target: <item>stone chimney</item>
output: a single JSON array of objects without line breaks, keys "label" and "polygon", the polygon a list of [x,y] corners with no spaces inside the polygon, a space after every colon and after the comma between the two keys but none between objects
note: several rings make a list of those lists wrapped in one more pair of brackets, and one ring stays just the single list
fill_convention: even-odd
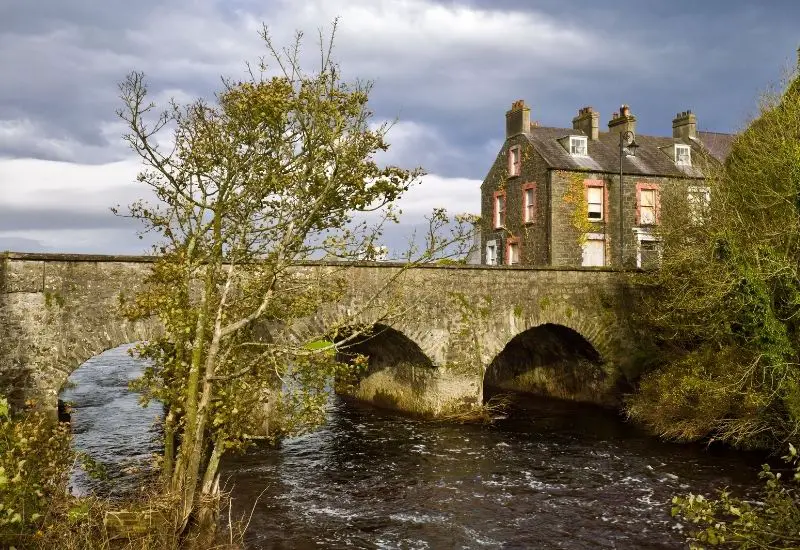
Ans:
[{"label": "stone chimney", "polygon": [[612,119],[608,122],[609,133],[622,133],[626,131],[631,131],[635,133],[636,127],[636,117],[630,113],[630,109],[628,105],[623,104],[620,109],[619,113],[614,112]]},{"label": "stone chimney", "polygon": [[678,113],[672,122],[673,132],[673,138],[678,139],[688,139],[697,137],[697,124],[696,117],[691,110],[688,110],[683,112]]},{"label": "stone chimney", "polygon": [[579,110],[578,115],[572,119],[573,129],[582,131],[592,140],[596,141],[599,137],[599,113],[593,109],[590,105]]},{"label": "stone chimney", "polygon": [[510,110],[506,112],[506,139],[521,133],[530,131],[531,126],[530,115],[530,109],[522,99],[513,102]]}]

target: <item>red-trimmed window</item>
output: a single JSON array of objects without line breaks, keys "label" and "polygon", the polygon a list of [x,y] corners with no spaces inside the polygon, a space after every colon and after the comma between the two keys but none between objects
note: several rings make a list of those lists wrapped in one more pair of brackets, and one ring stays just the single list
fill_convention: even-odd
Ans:
[{"label": "red-trimmed window", "polygon": [[534,223],[536,220],[536,183],[532,182],[523,185],[522,187],[523,223]]},{"label": "red-trimmed window", "polygon": [[514,265],[520,263],[520,256],[519,237],[509,237],[506,241],[506,265]]},{"label": "red-trimmed window", "polygon": [[493,227],[496,229],[501,228],[505,226],[506,204],[506,191],[498,191],[493,194]]},{"label": "red-trimmed window", "polygon": [[603,180],[585,180],[584,182],[587,205],[587,216],[590,221],[598,222],[603,221],[606,217],[606,212],[607,196],[605,184]]},{"label": "red-trimmed window", "polygon": [[519,145],[516,145],[509,148],[508,153],[508,172],[509,176],[519,176],[521,172],[521,149]]},{"label": "red-trimmed window", "polygon": [[636,225],[657,225],[659,222],[660,209],[659,190],[658,184],[644,183],[636,183],[636,190],[637,201],[636,220]]}]

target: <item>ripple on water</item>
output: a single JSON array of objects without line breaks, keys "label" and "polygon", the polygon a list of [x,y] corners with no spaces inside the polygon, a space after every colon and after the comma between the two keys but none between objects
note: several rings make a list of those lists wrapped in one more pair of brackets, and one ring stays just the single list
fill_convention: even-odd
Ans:
[{"label": "ripple on water", "polygon": [[81,494],[92,492],[108,495],[120,495],[132,492],[149,471],[153,454],[160,452],[160,430],[158,422],[163,411],[158,403],[152,403],[146,408],[140,407],[138,395],[128,391],[128,382],[141,375],[146,362],[129,357],[128,351],[133,345],[126,345],[108,351],[87,361],[69,377],[69,388],[63,391],[59,397],[64,401],[72,403],[71,421],[74,447],[88,454],[106,469],[108,480],[90,479],[81,468],[74,472],[70,482],[74,493]]},{"label": "ripple on water", "polygon": [[[250,548],[475,548],[662,549],[682,547],[683,529],[667,514],[670,496],[690,490],[709,492],[713,487],[753,488],[759,460],[738,455],[713,456],[699,447],[668,445],[640,435],[611,415],[573,405],[537,403],[522,418],[512,416],[489,426],[466,426],[422,422],[336,401],[328,425],[317,432],[287,441],[276,449],[254,449],[223,464],[227,487],[232,487],[235,513],[253,513],[247,537]],[[124,347],[90,360],[75,376],[76,387],[65,392],[65,398],[77,401],[74,417],[75,444],[111,465],[118,479],[129,479],[121,472],[157,450],[158,429],[153,424],[158,408],[140,409],[136,396],[126,392],[127,382],[142,365],[126,355]],[[95,487],[89,480],[77,479],[80,487]]]}]

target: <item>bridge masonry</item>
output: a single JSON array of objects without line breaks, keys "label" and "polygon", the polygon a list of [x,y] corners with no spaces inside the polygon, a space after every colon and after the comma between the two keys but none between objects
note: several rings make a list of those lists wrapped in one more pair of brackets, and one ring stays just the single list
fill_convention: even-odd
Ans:
[{"label": "bridge masonry", "polygon": [[[352,397],[382,406],[430,416],[443,414],[482,399],[485,370],[513,339],[545,325],[573,330],[594,348],[602,359],[603,382],[588,381],[595,393],[565,390],[551,370],[539,368],[535,390],[560,397],[614,404],[620,382],[630,381],[636,374],[637,343],[629,319],[629,296],[624,274],[601,268],[530,268],[451,265],[430,265],[407,270],[383,291],[398,297],[411,313],[382,327],[368,346],[374,365],[351,393]],[[118,307],[120,294],[129,296],[141,288],[150,269],[152,257],[17,253],[0,253],[0,390],[18,404],[29,398],[55,408],[57,396],[71,372],[88,359],[108,349],[155,336],[161,330],[156,321],[130,323],[120,317]],[[284,337],[300,340],[323,331],[340,313],[360,310],[366,299],[381,289],[403,266],[389,263],[360,263],[349,268],[346,298],[285,332]],[[383,323],[365,310],[358,323]],[[299,267],[303,270],[331,269],[330,263]]]}]

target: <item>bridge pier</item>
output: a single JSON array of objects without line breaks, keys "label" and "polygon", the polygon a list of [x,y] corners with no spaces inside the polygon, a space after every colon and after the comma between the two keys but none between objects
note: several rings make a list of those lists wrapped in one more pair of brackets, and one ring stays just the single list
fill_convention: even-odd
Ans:
[{"label": "bridge pier", "polygon": [[453,372],[447,369],[405,364],[397,366],[385,368],[366,376],[358,382],[352,391],[347,392],[343,395],[382,408],[394,410],[429,418],[440,417],[463,411],[481,403],[482,399],[480,380],[476,377]]}]

